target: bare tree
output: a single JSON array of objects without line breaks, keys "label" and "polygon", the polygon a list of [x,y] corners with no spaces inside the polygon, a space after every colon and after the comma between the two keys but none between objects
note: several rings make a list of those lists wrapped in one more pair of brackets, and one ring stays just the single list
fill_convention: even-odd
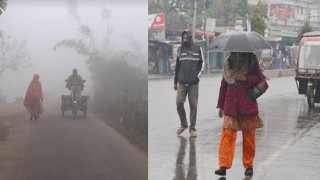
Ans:
[{"label": "bare tree", "polygon": [[19,41],[15,39],[13,39],[0,30],[0,74],[4,72],[5,70],[10,69],[15,71],[20,67],[27,67],[31,65],[29,62],[30,57],[27,52],[26,47],[27,41],[25,40]]},{"label": "bare tree", "polygon": [[82,24],[78,30],[79,32],[79,38],[73,38],[62,40],[55,45],[53,49],[55,51],[56,51],[58,47],[63,46],[68,47],[73,49],[79,54],[85,56],[89,56],[89,57],[93,54],[95,47],[95,39],[93,38],[91,29],[87,26],[83,25]]},{"label": "bare tree", "polygon": [[105,35],[103,48],[105,49],[108,46],[109,40],[113,31],[113,29],[114,28],[110,27],[109,23],[110,21],[111,11],[104,6],[102,6],[101,9],[100,14],[103,20],[106,21],[107,21],[107,26]]}]

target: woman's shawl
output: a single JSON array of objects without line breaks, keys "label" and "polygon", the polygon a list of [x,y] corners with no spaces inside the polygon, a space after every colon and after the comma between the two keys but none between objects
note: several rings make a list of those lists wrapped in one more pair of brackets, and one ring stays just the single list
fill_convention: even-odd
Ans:
[{"label": "woman's shawl", "polygon": [[41,82],[38,80],[32,80],[30,83],[25,96],[24,103],[24,104],[26,107],[31,105],[33,101],[39,100],[43,98],[42,91]]},{"label": "woman's shawl", "polygon": [[251,60],[252,58],[249,53],[243,53],[239,60],[232,59],[230,56],[225,59],[223,67],[223,75],[225,80],[228,84],[232,84],[236,83],[235,74],[236,73],[241,73],[245,75],[248,74],[249,69],[252,62]]}]

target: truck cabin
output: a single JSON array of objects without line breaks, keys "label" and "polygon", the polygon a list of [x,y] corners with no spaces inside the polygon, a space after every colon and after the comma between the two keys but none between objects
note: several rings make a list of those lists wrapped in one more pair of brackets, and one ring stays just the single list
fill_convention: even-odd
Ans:
[{"label": "truck cabin", "polygon": [[302,37],[299,46],[299,57],[297,66],[297,71],[299,75],[319,75],[320,77],[320,30],[319,32],[315,33],[317,32],[305,33]]}]

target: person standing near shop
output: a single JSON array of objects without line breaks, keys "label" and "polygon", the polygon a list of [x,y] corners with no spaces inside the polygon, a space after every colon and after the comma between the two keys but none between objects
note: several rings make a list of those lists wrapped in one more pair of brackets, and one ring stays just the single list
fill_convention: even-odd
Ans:
[{"label": "person standing near shop", "polygon": [[199,78],[202,73],[204,66],[204,62],[203,57],[202,50],[200,46],[193,43],[191,31],[187,30],[182,32],[182,45],[178,49],[174,79],[174,89],[177,93],[176,100],[177,110],[180,120],[180,128],[176,131],[179,136],[184,130],[188,128],[188,124],[184,107],[184,104],[188,95],[188,99],[190,108],[190,125],[189,127],[190,137],[196,137],[196,123],[197,111],[199,83]]},{"label": "person standing near shop", "polygon": [[162,46],[161,45],[157,51],[157,66],[158,64],[157,69],[158,67],[157,71],[159,74],[163,74],[164,72],[164,62],[165,64],[164,57],[164,51]]}]

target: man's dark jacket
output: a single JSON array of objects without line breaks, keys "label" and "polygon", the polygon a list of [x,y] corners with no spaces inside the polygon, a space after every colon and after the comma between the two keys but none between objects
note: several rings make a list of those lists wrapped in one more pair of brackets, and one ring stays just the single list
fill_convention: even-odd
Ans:
[{"label": "man's dark jacket", "polygon": [[[192,42],[191,36],[189,33],[189,42],[186,44],[183,43],[178,49],[178,53],[177,57],[176,64],[174,79],[174,83],[175,85],[178,83],[186,85],[191,85],[200,83],[199,82],[199,77],[201,74],[203,70],[203,66],[204,62],[203,59],[202,50],[200,46]],[[189,32],[183,31],[182,35]]]}]

